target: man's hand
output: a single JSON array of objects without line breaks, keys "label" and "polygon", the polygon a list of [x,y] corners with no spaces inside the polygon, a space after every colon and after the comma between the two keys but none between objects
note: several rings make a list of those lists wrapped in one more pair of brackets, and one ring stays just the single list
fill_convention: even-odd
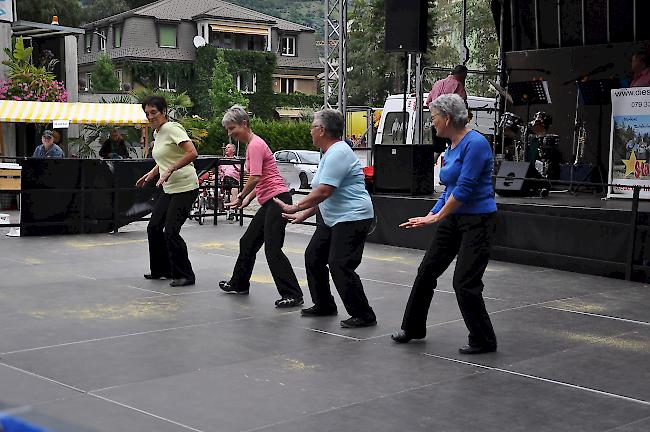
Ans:
[{"label": "man's hand", "polygon": [[400,224],[399,227],[408,229],[415,228],[420,228],[425,226],[431,224],[435,223],[439,221],[438,215],[430,213],[427,216],[419,217],[409,218],[407,222]]}]

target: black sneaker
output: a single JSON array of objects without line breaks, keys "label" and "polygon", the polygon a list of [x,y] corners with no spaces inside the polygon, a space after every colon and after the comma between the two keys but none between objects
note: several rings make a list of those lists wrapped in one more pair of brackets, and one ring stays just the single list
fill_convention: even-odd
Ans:
[{"label": "black sneaker", "polygon": [[302,298],[283,298],[275,301],[275,306],[278,308],[290,308],[300,306],[304,304],[304,302]]},{"label": "black sneaker", "polygon": [[249,294],[249,289],[241,290],[237,290],[231,285],[229,281],[220,281],[219,284],[219,288],[226,292],[230,293],[246,295]]},{"label": "black sneaker", "polygon": [[342,320],[340,323],[341,327],[346,328],[353,328],[366,327],[375,326],[377,323],[375,319],[370,320],[357,317],[352,317],[346,320]]},{"label": "black sneaker", "polygon": [[311,317],[330,316],[334,316],[338,313],[336,308],[332,309],[323,309],[316,305],[312,306],[312,307],[301,310],[301,316]]}]

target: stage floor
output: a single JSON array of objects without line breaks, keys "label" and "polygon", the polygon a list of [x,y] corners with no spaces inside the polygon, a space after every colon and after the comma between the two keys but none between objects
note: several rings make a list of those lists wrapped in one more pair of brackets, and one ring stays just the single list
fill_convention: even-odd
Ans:
[{"label": "stage floor", "polygon": [[[485,297],[498,336],[498,353],[466,357],[457,353],[467,336],[451,286],[451,271],[443,274],[430,312],[427,338],[421,342],[395,346],[388,335],[397,330],[422,251],[368,243],[360,271],[370,301],[378,316],[378,327],[352,330],[341,329],[338,321],[348,317],[341,305],[338,317],[302,318],[297,310],[279,310],[272,307],[277,294],[262,254],[259,258],[249,296],[227,295],[216,287],[217,281],[230,276],[243,228],[222,222],[216,227],[188,222],[183,231],[197,275],[197,286],[171,289],[165,281],[144,281],[148,263],[146,233],[140,223],[117,235],[104,234],[58,237],[8,238],[0,231],[0,411],[16,412],[22,418],[59,432],[137,431],[266,431],[271,432],[394,431],[591,431],[644,432],[650,430],[650,290],[647,285],[522,265],[491,262],[485,277]],[[303,288],[307,292],[303,256],[310,228],[288,233],[285,248]]]}]

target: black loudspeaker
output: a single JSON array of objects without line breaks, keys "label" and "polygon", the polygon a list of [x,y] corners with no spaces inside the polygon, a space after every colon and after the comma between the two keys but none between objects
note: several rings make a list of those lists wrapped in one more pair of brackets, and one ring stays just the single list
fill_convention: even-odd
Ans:
[{"label": "black loudspeaker", "polygon": [[550,189],[550,184],[544,181],[524,180],[524,178],[531,179],[542,179],[542,177],[534,167],[532,163],[526,162],[503,161],[500,167],[496,178],[495,191],[499,196],[510,197],[545,196]]},{"label": "black loudspeaker", "polygon": [[413,195],[428,195],[434,192],[434,173],[435,157],[433,145],[400,145],[375,145],[374,152],[374,172],[375,180],[374,184],[375,192],[406,193]]},{"label": "black loudspeaker", "polygon": [[385,51],[390,52],[418,52],[422,53],[426,52],[427,40],[428,0],[385,0]]}]

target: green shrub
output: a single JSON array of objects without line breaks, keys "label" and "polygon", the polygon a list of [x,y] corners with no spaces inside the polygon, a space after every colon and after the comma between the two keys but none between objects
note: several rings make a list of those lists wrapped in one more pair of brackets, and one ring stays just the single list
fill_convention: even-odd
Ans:
[{"label": "green shrub", "polygon": [[[259,136],[266,141],[273,152],[285,149],[297,149],[314,150],[311,139],[310,132],[311,122],[305,122],[265,121],[260,119],[252,119],[251,124],[252,130]],[[198,150],[200,154],[223,155],[222,147],[228,142],[227,134],[221,123],[214,120],[207,125],[208,135]],[[245,145],[240,146],[240,156],[244,156],[245,152]]]}]

